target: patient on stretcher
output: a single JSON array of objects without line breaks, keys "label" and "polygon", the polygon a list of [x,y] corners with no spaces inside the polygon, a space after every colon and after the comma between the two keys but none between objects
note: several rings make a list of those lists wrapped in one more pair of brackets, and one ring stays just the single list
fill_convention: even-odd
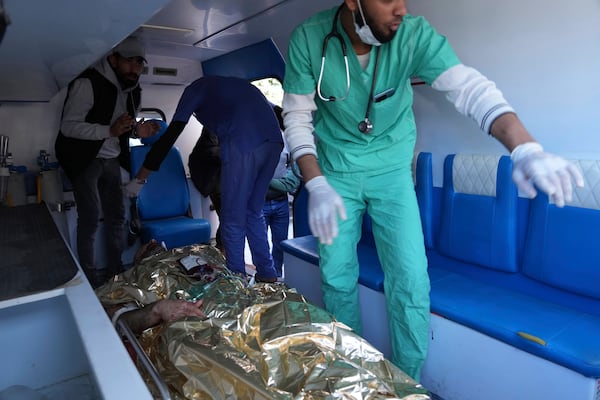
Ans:
[{"label": "patient on stretcher", "polygon": [[143,247],[134,267],[95,291],[113,319],[123,318],[131,330],[141,333],[138,340],[167,385],[174,399],[309,399],[339,398],[358,399],[430,399],[429,392],[384,358],[381,353],[324,310],[305,301],[302,296],[282,283],[265,283],[249,284],[245,277],[233,273],[226,268],[223,256],[216,248],[206,245],[197,245],[165,250],[154,241]]}]

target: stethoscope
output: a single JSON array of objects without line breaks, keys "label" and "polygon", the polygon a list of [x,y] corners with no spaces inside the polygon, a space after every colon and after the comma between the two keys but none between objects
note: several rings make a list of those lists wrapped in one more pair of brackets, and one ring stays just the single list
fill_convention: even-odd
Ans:
[{"label": "stethoscope", "polygon": [[[337,10],[333,20],[332,30],[330,32],[324,39],[323,43],[321,67],[317,84],[317,93],[320,99],[326,102],[340,101],[344,100],[348,97],[350,86],[350,78],[348,60],[345,42],[337,28],[337,22],[343,6],[343,3]],[[336,39],[340,43],[345,64],[346,80],[346,90],[344,96],[340,98],[336,98],[335,96],[324,96],[321,91],[321,85],[323,76],[326,57],[326,52],[329,40],[333,38]],[[367,134],[371,132],[373,128],[373,125],[369,118],[370,111],[373,100],[373,97],[379,61],[379,47],[376,50],[376,57],[373,78],[371,85],[368,103],[364,119],[358,123],[358,130],[362,133]]]}]

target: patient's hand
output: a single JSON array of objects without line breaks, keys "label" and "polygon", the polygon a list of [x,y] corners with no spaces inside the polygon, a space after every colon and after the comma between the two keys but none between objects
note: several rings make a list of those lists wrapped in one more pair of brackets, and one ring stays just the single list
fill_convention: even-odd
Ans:
[{"label": "patient's hand", "polygon": [[183,300],[179,300],[163,299],[142,308],[126,312],[121,316],[129,327],[134,333],[139,334],[147,329],[155,326],[163,322],[171,322],[184,317],[193,316],[197,316],[202,318],[206,317],[201,309],[202,305],[202,300],[194,303]]},{"label": "patient's hand", "polygon": [[201,308],[202,308],[202,300],[194,303],[183,300],[178,300],[164,299],[155,303],[152,308],[152,313],[163,322],[170,322],[184,317],[191,316],[205,317],[205,315]]}]

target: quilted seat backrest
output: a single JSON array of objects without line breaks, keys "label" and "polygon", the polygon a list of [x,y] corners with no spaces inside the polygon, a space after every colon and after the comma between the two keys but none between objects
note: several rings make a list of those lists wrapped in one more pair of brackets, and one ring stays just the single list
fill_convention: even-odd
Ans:
[{"label": "quilted seat backrest", "polygon": [[[169,151],[167,156],[161,164],[159,170],[151,173],[148,178],[148,181],[139,195],[137,201],[138,212],[141,220],[152,220],[183,216],[187,215],[190,203],[190,196],[183,161],[180,153],[177,147],[173,146]],[[131,147],[131,163],[132,171],[138,171],[142,165],[147,154],[151,147],[147,145]]]},{"label": "quilted seat backrest", "polygon": [[484,267],[507,272],[516,272],[518,268],[517,257],[517,191],[512,179],[512,162],[508,156],[468,154],[451,154],[446,157],[444,164],[444,174],[441,216],[437,250],[443,255]]},{"label": "quilted seat backrest", "polygon": [[600,300],[600,218],[600,160],[573,160],[580,168],[584,175],[585,188],[575,188],[573,201],[561,209],[550,203],[547,196],[540,194],[531,202],[530,213],[523,263],[523,273],[529,277],[558,288],[595,298]]}]

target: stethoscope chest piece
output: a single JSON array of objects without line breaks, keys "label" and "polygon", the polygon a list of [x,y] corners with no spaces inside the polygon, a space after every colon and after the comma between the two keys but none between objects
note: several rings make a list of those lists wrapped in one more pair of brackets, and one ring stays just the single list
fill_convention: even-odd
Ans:
[{"label": "stethoscope chest piece", "polygon": [[364,134],[368,134],[372,131],[373,127],[373,125],[369,118],[365,118],[364,120],[359,122],[358,126],[358,130],[362,133]]}]

